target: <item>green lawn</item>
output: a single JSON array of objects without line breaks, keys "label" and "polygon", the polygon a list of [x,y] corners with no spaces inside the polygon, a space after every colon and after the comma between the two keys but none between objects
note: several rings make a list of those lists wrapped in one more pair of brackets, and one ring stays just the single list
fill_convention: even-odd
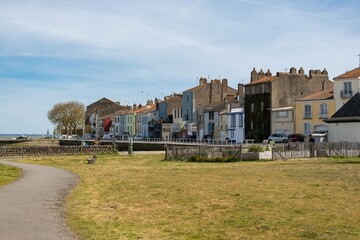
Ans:
[{"label": "green lawn", "polygon": [[94,166],[85,164],[87,156],[78,156],[33,158],[27,161],[68,169],[78,174],[82,179],[67,200],[67,214],[70,226],[82,239],[360,239],[360,159],[339,159],[263,162],[213,163],[202,163],[172,162],[164,161],[164,155],[135,155],[131,156],[109,155],[100,155]]},{"label": "green lawn", "polygon": [[21,170],[17,168],[10,166],[2,164],[0,164],[0,187],[11,182],[16,180],[20,178],[21,174]]}]

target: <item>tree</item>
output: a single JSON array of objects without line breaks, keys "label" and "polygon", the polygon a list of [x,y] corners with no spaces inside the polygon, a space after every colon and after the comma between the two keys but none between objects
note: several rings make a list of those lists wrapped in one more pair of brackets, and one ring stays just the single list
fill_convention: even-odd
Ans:
[{"label": "tree", "polygon": [[52,124],[56,125],[56,128],[60,134],[64,134],[69,135],[75,134],[77,129],[80,127],[84,127],[85,108],[84,104],[76,101],[70,101],[68,102],[55,104],[48,112],[47,115],[49,120]]}]

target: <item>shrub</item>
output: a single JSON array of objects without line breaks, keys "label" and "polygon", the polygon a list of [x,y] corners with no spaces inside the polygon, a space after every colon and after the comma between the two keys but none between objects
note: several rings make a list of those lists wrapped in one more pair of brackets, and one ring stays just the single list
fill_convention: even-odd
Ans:
[{"label": "shrub", "polygon": [[263,152],[264,151],[261,145],[256,145],[258,144],[254,145],[251,145],[248,150],[248,152]]}]

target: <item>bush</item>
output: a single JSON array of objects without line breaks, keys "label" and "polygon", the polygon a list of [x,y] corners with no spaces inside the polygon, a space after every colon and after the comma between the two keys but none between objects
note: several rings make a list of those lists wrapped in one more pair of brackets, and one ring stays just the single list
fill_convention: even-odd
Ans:
[{"label": "bush", "polygon": [[264,152],[264,151],[261,145],[251,145],[248,150],[248,152]]}]

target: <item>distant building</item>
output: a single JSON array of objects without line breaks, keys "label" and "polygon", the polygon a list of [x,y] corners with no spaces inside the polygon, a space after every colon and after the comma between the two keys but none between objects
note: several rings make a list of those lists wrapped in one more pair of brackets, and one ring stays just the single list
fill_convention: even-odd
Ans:
[{"label": "distant building", "polygon": [[295,129],[294,116],[294,101],[305,96],[331,87],[334,84],[329,80],[327,70],[309,70],[309,76],[304,74],[304,71],[301,67],[298,72],[294,67],[288,72],[278,72],[274,77],[269,69],[265,74],[261,69],[258,73],[254,68],[251,74],[251,79],[250,83],[245,85],[245,122],[246,138],[254,139],[259,142],[267,138],[272,133],[280,133],[289,134],[294,133]]},{"label": "distant building", "polygon": [[329,130],[328,124],[324,121],[335,113],[335,107],[334,90],[332,86],[331,88],[303,97],[295,101],[295,133],[301,133],[307,136],[314,132],[328,132]]},{"label": "distant building", "polygon": [[336,101],[336,108],[337,110],[341,108],[348,100],[358,92],[359,92],[360,86],[360,67],[359,67],[352,70],[338,76],[333,79],[334,81],[334,97]]},{"label": "distant building", "polygon": [[329,141],[334,142],[348,141],[349,142],[360,142],[360,93],[356,92],[353,97],[346,102],[338,111],[328,119],[324,120],[325,122],[329,124]]},{"label": "distant building", "polygon": [[112,126],[112,122],[115,120],[114,115],[115,112],[125,107],[121,105],[117,102],[114,102],[106,98],[103,98],[91,104],[86,107],[85,116],[85,134],[90,135],[97,137],[101,137],[105,132],[110,132]]},{"label": "distant building", "polygon": [[244,114],[244,108],[242,107],[239,107],[235,108],[231,108],[228,113],[228,138],[231,142],[238,143],[243,143],[245,140],[245,135]]},{"label": "distant building", "polygon": [[185,123],[185,128],[188,135],[195,137],[200,138],[199,133],[199,129],[198,124],[202,121],[199,117],[198,109],[207,105],[212,104],[220,103],[225,99],[227,95],[236,95],[237,92],[238,91],[228,86],[228,79],[223,79],[222,81],[215,79],[208,83],[206,78],[199,78],[199,85],[193,88],[184,91],[182,99],[182,118]]}]

